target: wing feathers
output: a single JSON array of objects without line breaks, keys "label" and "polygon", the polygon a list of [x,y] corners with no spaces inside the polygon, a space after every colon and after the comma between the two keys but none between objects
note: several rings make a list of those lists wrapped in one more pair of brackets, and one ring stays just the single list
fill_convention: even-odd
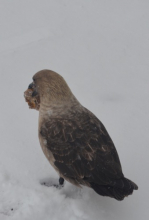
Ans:
[{"label": "wing feathers", "polygon": [[71,119],[60,119],[51,118],[41,129],[41,134],[47,141],[47,147],[52,153],[55,159],[55,165],[59,169],[60,173],[64,174],[72,178],[77,178],[81,182],[82,180],[98,182],[98,183],[105,184],[109,183],[111,178],[119,178],[123,176],[121,169],[121,167],[117,153],[113,143],[106,130],[100,121],[94,116],[89,114],[88,112],[82,114],[76,118]]}]

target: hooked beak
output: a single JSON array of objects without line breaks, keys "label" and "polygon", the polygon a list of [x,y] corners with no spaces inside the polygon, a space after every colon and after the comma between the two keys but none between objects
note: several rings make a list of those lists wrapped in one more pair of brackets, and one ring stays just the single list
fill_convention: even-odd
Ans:
[{"label": "hooked beak", "polygon": [[34,89],[34,83],[30,83],[32,84],[29,84],[28,89]]},{"label": "hooked beak", "polygon": [[37,96],[35,95],[39,95],[38,94],[35,88],[35,84],[32,82],[33,83],[29,84],[28,89],[29,89],[33,90],[32,95],[32,97]]}]

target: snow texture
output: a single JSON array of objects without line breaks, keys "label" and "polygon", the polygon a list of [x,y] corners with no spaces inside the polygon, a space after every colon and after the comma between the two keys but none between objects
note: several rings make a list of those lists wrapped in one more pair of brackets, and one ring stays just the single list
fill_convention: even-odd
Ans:
[{"label": "snow texture", "polygon": [[[0,157],[0,220],[92,220],[132,220],[149,219],[148,209],[149,199],[149,176],[148,172],[149,164],[149,140],[148,136],[149,128],[149,13],[149,0],[115,0],[111,1],[105,0],[15,0],[0,0],[0,92],[1,96],[0,121],[1,146]],[[66,182],[63,189],[58,189],[41,185],[45,180],[58,181],[58,176],[48,162],[43,154],[39,144],[37,132],[38,122],[38,112],[34,110],[29,110],[22,94],[31,82],[33,74],[42,69],[47,68],[58,72],[65,78],[73,92],[80,102],[94,113],[103,122],[114,142],[119,154],[125,176],[138,184],[139,190],[121,202],[110,198],[97,195],[94,191],[86,187],[80,189]]]}]

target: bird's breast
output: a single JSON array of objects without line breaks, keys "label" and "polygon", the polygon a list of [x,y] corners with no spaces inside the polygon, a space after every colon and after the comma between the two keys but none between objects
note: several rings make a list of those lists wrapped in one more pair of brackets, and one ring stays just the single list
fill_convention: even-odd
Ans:
[{"label": "bird's breast", "polygon": [[55,159],[52,153],[47,147],[47,142],[46,138],[42,136],[41,132],[41,128],[44,122],[43,118],[39,116],[39,121],[38,130],[38,134],[40,145],[44,154],[50,163],[54,168],[57,172],[58,172],[58,171],[54,164],[55,160]]},{"label": "bird's breast", "polygon": [[40,133],[39,134],[39,141],[44,154],[48,160],[51,164],[53,167],[54,165],[55,160],[52,153],[47,147],[47,142],[45,138],[44,139]]}]

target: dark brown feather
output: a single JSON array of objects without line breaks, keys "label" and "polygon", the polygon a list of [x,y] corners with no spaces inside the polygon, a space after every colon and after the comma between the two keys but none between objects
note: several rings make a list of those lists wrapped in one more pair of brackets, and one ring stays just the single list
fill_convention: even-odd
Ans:
[{"label": "dark brown feather", "polygon": [[55,159],[55,165],[63,176],[70,179],[76,179],[79,184],[87,185],[91,182],[107,185],[112,183],[116,179],[122,178],[123,176],[121,166],[117,152],[111,139],[105,128],[101,122],[90,112],[84,108],[85,110],[75,116],[75,113],[72,119],[64,119],[67,117],[59,118],[50,118],[41,129],[41,134],[47,141],[47,147],[52,153]]}]

